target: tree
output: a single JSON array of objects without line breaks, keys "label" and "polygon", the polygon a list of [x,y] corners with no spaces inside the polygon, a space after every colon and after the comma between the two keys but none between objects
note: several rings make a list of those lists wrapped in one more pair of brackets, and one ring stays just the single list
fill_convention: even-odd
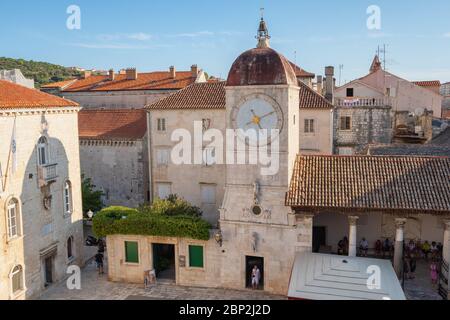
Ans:
[{"label": "tree", "polygon": [[166,199],[156,199],[150,207],[144,207],[139,210],[142,212],[147,213],[155,215],[161,215],[174,217],[177,216],[189,216],[195,218],[199,218],[202,216],[202,212],[200,208],[194,206],[185,200],[180,198],[176,195],[172,194]]},{"label": "tree", "polygon": [[95,190],[96,186],[92,184],[92,179],[86,178],[82,174],[82,191],[83,209],[83,213],[86,214],[90,210],[97,212],[101,210],[104,206],[101,197],[105,194],[101,191]]}]

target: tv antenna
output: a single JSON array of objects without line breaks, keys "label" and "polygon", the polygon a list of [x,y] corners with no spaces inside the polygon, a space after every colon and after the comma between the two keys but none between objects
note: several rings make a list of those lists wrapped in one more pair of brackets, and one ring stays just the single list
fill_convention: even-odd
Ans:
[{"label": "tv antenna", "polygon": [[341,64],[339,66],[339,86],[341,86],[342,73],[343,73],[344,66],[345,65]]}]

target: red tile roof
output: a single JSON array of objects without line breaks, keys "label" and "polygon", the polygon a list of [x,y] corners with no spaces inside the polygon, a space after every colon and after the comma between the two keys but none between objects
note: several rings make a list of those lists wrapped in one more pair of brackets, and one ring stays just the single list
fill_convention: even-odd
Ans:
[{"label": "red tile roof", "polygon": [[366,212],[371,210],[446,214],[450,214],[450,158],[444,157],[409,157],[391,156],[387,157],[361,156],[298,156],[296,160],[290,187],[286,197],[286,205],[301,210],[313,212],[320,210],[335,210],[345,212]]},{"label": "red tile roof", "polygon": [[310,108],[319,109],[332,109],[335,107],[321,95],[309,87],[305,84],[299,81],[300,91],[300,98],[299,103],[301,109],[306,109]]},{"label": "red tile roof", "polygon": [[[225,90],[226,82],[211,82],[207,83],[196,83],[165,98],[147,106],[148,109],[225,109],[226,105],[225,96]],[[300,82],[300,101],[299,108],[306,108],[332,109],[333,105],[328,102],[325,98],[304,84]]]},{"label": "red tile roof", "polygon": [[420,81],[412,82],[416,85],[423,87],[440,87],[441,85],[440,81],[439,80],[435,80],[433,81]]},{"label": "red tile roof", "polygon": [[63,89],[72,83],[73,83],[78,80],[76,79],[69,79],[67,80],[56,82],[41,86],[41,88],[46,89]]},{"label": "red tile roof", "polygon": [[118,110],[82,110],[79,114],[79,135],[80,139],[105,140],[134,140],[143,138],[147,130],[146,111],[141,109],[138,110],[130,109],[125,110],[122,109]]},{"label": "red tile roof", "polygon": [[209,82],[207,83],[196,83],[165,98],[147,106],[148,109],[225,109],[225,88],[226,82]]},{"label": "red tile roof", "polygon": [[115,74],[114,80],[109,80],[109,75],[93,75],[86,78],[74,80],[70,85],[69,80],[43,86],[44,89],[49,88],[61,88],[63,92],[82,92],[89,91],[93,92],[104,91],[125,91],[148,90],[177,90],[182,89],[196,81],[196,77],[193,77],[191,71],[178,71],[175,78],[171,78],[170,72],[162,72],[140,73],[139,72],[136,80],[127,80],[126,74]]},{"label": "red tile roof", "polygon": [[294,70],[295,73],[297,77],[304,78],[315,78],[315,74],[310,72],[306,71],[300,67],[295,64],[291,62],[289,62]]},{"label": "red tile roof", "polygon": [[0,80],[0,108],[36,108],[59,107],[74,107],[79,105],[75,102],[48,94],[35,89],[31,89],[8,81]]}]

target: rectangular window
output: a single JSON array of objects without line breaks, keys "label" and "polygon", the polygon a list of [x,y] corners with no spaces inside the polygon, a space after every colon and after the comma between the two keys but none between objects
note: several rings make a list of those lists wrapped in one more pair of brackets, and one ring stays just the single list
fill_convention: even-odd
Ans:
[{"label": "rectangular window", "polygon": [[216,203],[216,185],[201,185],[201,198],[202,204],[206,204],[215,205]]},{"label": "rectangular window", "polygon": [[166,166],[169,164],[170,150],[168,149],[157,149],[156,154],[157,165],[160,166]]},{"label": "rectangular window", "polygon": [[166,199],[170,196],[172,192],[170,183],[158,183],[157,186],[157,194],[158,198],[162,199]]},{"label": "rectangular window", "polygon": [[166,130],[166,119],[164,118],[161,118],[157,119],[157,128],[158,132],[165,132]]},{"label": "rectangular window", "polygon": [[8,207],[8,236],[10,239],[14,238],[18,236],[17,223],[17,210],[16,205],[15,203],[9,206]]},{"label": "rectangular window", "polygon": [[125,244],[125,253],[126,259],[124,260],[128,263],[139,263],[139,252],[138,243],[136,242],[132,242],[126,241]]},{"label": "rectangular window", "polygon": [[314,133],[315,131],[315,126],[314,119],[305,119],[305,123],[304,130],[305,133]]},{"label": "rectangular window", "polygon": [[351,117],[347,116],[344,116],[340,118],[340,130],[351,130]]},{"label": "rectangular window", "polygon": [[189,248],[189,266],[193,268],[203,268],[204,266],[204,259],[203,246],[198,246],[190,245]]},{"label": "rectangular window", "polygon": [[346,93],[347,97],[354,97],[354,88],[347,88]]}]

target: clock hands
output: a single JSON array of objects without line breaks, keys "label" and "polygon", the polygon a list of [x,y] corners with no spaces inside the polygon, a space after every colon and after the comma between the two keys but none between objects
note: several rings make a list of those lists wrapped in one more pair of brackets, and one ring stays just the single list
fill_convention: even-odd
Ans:
[{"label": "clock hands", "polygon": [[271,115],[276,113],[277,112],[273,111],[264,115],[260,117],[256,115],[255,111],[252,108],[251,112],[253,115],[254,116],[252,120],[245,125],[248,126],[252,124],[254,124],[258,125],[259,128],[262,129],[261,122],[261,120],[270,116]]}]

